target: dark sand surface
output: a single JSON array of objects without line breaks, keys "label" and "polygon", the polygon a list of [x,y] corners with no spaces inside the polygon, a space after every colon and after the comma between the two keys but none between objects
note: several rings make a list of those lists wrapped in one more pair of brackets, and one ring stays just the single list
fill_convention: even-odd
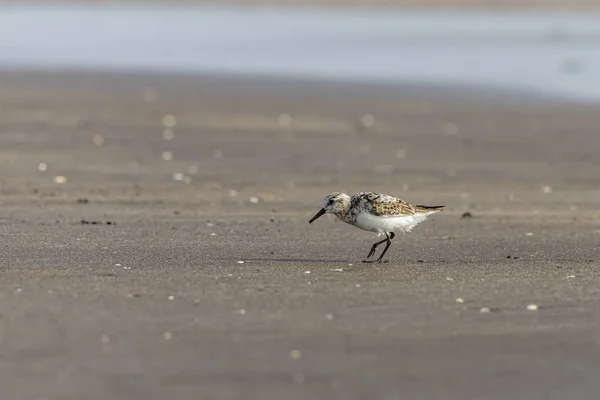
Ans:
[{"label": "dark sand surface", "polygon": [[[531,399],[595,399],[600,389],[600,342],[599,319],[600,161],[599,108],[487,97],[487,101],[429,89],[254,81],[236,79],[87,73],[4,73],[0,73],[0,275],[0,385],[4,398],[21,399]],[[368,265],[360,263],[376,237],[327,217],[308,225],[326,193],[336,191],[373,190],[400,196],[410,202],[448,205],[446,210],[394,241],[386,264]],[[163,139],[163,117],[175,116],[174,139]],[[357,122],[372,113],[375,125],[366,127]],[[53,183],[54,176],[63,176],[67,183]],[[172,160],[164,161],[163,152],[171,152]],[[459,219],[468,210],[474,218]]]}]

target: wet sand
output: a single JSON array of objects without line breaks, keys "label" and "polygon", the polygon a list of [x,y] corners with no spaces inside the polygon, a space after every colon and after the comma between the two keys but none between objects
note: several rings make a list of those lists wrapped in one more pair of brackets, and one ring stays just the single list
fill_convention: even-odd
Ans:
[{"label": "wet sand", "polygon": [[[599,168],[598,107],[544,102],[501,95],[403,86],[354,85],[115,73],[1,72],[0,81],[0,231],[2,237],[0,303],[0,384],[7,399],[182,399],[186,398],[261,399],[398,399],[592,399],[599,390],[598,304]],[[361,264],[375,237],[327,217],[308,225],[326,193],[336,191],[372,190],[397,195],[412,203],[447,204],[447,209],[395,241],[383,265]]]}]

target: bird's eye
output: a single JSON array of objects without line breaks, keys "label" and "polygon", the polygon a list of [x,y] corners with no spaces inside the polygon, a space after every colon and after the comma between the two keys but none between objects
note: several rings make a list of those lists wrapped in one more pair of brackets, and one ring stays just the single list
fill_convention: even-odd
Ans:
[{"label": "bird's eye", "polygon": [[328,205],[332,205],[334,203],[333,199],[331,199],[328,201]]}]

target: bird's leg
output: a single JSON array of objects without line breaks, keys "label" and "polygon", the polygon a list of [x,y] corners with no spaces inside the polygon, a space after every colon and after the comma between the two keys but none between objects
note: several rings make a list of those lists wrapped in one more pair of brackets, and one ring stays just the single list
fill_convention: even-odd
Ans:
[{"label": "bird's leg", "polygon": [[[367,257],[367,259],[371,257],[375,252],[377,247],[381,244],[385,242],[387,242],[386,249],[382,252],[384,253],[389,247],[391,243],[391,238],[392,240],[395,236],[395,232],[391,232],[389,236],[385,232],[386,238],[381,241],[374,243]],[[367,263],[371,263],[375,261],[373,260],[364,260],[363,262]],[[377,262],[381,262],[382,255],[377,261]]]},{"label": "bird's leg", "polygon": [[380,256],[377,260],[377,262],[382,262],[383,257],[391,245],[391,239],[396,235],[392,232],[390,236],[389,237],[386,232],[386,235],[387,239],[387,243],[383,251]]},{"label": "bird's leg", "polygon": [[367,258],[370,258],[375,252],[377,247],[381,244],[385,242],[387,242],[388,239],[387,238],[375,243],[374,243],[367,256]]}]

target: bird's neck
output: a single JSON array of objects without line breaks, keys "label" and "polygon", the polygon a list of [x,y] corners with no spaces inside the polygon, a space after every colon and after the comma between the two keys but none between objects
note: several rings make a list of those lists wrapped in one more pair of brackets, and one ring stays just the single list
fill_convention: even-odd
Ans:
[{"label": "bird's neck", "polygon": [[350,204],[344,204],[344,205],[343,209],[339,211],[336,215],[339,219],[346,223],[353,224],[353,220],[354,220],[352,213],[350,211]]}]

